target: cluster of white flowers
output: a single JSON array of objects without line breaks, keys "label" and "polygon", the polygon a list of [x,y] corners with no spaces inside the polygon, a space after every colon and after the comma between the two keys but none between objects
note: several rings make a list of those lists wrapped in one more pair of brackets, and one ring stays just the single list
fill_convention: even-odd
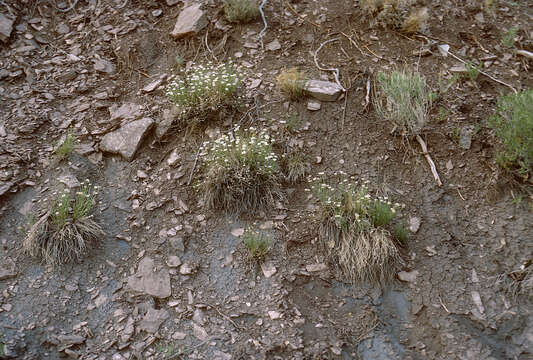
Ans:
[{"label": "cluster of white flowers", "polygon": [[272,144],[272,140],[266,130],[258,130],[251,126],[248,130],[241,130],[237,127],[233,134],[225,134],[213,141],[204,143],[200,151],[200,155],[204,160],[208,167],[212,166],[216,166],[228,169],[245,168],[256,173],[264,175],[271,175],[279,172],[279,161],[278,157],[273,151]]},{"label": "cluster of white flowers", "polygon": [[74,193],[74,197],[71,197],[71,193],[70,189],[66,188],[58,192],[56,191],[52,193],[51,205],[52,209],[51,217],[56,226],[60,228],[66,224],[68,218],[72,216],[73,220],[88,215],[95,203],[95,198],[98,194],[99,186],[93,186],[87,178],[80,186],[79,190]]},{"label": "cluster of white flowers", "polygon": [[[324,216],[332,218],[340,228],[347,226],[360,228],[366,228],[375,221],[375,218],[390,213],[390,216],[394,216],[399,208],[404,207],[397,203],[392,203],[387,196],[372,196],[369,192],[368,188],[369,180],[357,181],[354,176],[348,176],[344,171],[337,171],[327,177],[330,181],[326,181],[326,173],[320,172],[317,177],[309,178],[311,188],[305,190],[313,191],[319,200]],[[333,187],[331,186],[331,179],[337,180]]]},{"label": "cluster of white flowers", "polygon": [[182,113],[186,113],[196,110],[205,110],[210,109],[214,110],[225,103],[233,97],[241,82],[238,69],[231,62],[215,65],[210,63],[205,65],[192,65],[186,72],[183,78],[176,76],[172,77],[167,88],[166,93],[170,100],[180,107]]}]

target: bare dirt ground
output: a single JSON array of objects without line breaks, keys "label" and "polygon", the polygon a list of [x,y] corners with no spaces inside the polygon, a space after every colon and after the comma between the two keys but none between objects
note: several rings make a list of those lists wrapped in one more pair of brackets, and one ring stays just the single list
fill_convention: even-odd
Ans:
[{"label": "bare dirt ground", "polygon": [[[355,1],[268,0],[264,9],[268,27],[261,42],[262,19],[243,25],[227,24],[221,1],[203,1],[209,24],[200,33],[177,40],[169,35],[184,4],[180,1],[81,0],[69,11],[67,1],[0,1],[0,13],[15,20],[10,37],[0,43],[0,221],[1,262],[0,339],[8,355],[18,359],[354,359],[531,359],[533,355],[533,299],[509,292],[509,286],[521,284],[515,272],[530,264],[533,257],[533,202],[530,185],[519,184],[499,169],[495,159],[498,144],[485,122],[494,111],[497,97],[512,90],[482,75],[473,81],[463,74],[433,105],[430,124],[422,133],[444,184],[438,187],[416,143],[390,133],[393,125],[377,117],[371,104],[365,104],[366,85],[376,72],[406,65],[418,68],[435,90],[439,88],[439,74],[450,78],[459,62],[439,54],[436,45],[445,43],[461,58],[480,61],[482,70],[520,90],[533,87],[532,60],[515,54],[515,49],[533,50],[532,1],[497,1],[493,16],[482,9],[482,1],[419,1],[430,10],[428,33],[409,38],[390,29],[372,28]],[[210,133],[223,132],[236,123],[269,128],[281,138],[288,114],[295,114],[300,125],[290,136],[290,146],[302,148],[307,155],[311,174],[340,170],[366,180],[406,206],[404,212],[413,224],[403,276],[387,287],[352,285],[339,276],[317,243],[318,227],[305,182],[286,186],[287,200],[272,210],[255,216],[228,217],[205,209],[193,185],[201,174],[195,162],[199,145]],[[108,234],[82,263],[52,268],[21,253],[24,226],[38,199],[48,196],[68,176],[81,180],[88,179],[102,187],[96,216]],[[206,131],[191,133],[172,128],[161,138],[170,107],[164,88],[178,57],[185,62],[232,60],[244,68],[248,108],[211,123]],[[322,43],[330,39],[317,58],[324,67],[338,68],[346,94],[336,102],[322,102],[320,111],[307,111],[307,99],[289,102],[274,85],[281,68],[297,66],[312,78],[333,80],[332,72],[318,71],[312,56]],[[157,123],[131,162],[98,151],[101,137],[119,127],[109,108],[137,103],[137,117],[149,117]],[[273,237],[271,250],[262,266],[249,264],[236,230],[255,222]],[[54,162],[54,145],[70,128],[80,141],[69,161]],[[514,50],[501,45],[501,37],[514,26],[519,26]],[[145,291],[132,291],[131,279],[144,281]],[[157,80],[162,80],[155,89],[141,89]],[[180,156],[168,163],[173,151]]]}]

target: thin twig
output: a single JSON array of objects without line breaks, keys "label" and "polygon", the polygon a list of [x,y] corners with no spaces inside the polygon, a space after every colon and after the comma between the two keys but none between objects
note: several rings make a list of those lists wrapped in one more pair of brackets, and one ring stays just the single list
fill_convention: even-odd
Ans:
[{"label": "thin twig", "polygon": [[425,157],[429,165],[430,165],[431,171],[438,185],[438,186],[442,186],[442,183],[439,176],[435,165],[427,150],[427,147],[423,139],[417,133],[416,138],[422,148],[422,153]]},{"label": "thin twig", "polygon": [[373,55],[378,58],[382,60],[384,60],[384,58],[380,56],[375,53],[366,45],[363,46]]},{"label": "thin twig", "polygon": [[[517,91],[513,86],[512,86],[504,82],[493,77],[487,73],[479,69],[478,68],[479,73],[480,73],[486,76],[490,79],[500,84],[510,88],[516,95]],[[467,62],[455,55],[448,50],[446,50],[446,53],[450,55],[457,60],[466,65],[468,63]]]},{"label": "thin twig", "polygon": [[286,0],[284,1],[286,5],[296,16],[313,25],[318,28],[321,26],[309,20],[296,12],[296,11]]},{"label": "thin twig", "polygon": [[347,38],[353,46],[354,46],[358,49],[361,54],[365,56],[369,56],[369,55],[363,52],[359,46],[356,41],[349,36],[342,32],[340,33]]},{"label": "thin twig", "polygon": [[370,99],[370,88],[371,90],[370,75],[367,80],[366,86],[366,90],[365,103],[364,108],[365,108],[369,105]]},{"label": "thin twig", "polygon": [[343,92],[346,92],[346,90],[341,84],[339,80],[339,69],[337,68],[322,68],[318,63],[317,56],[319,52],[322,48],[325,45],[331,42],[337,41],[340,39],[337,38],[328,40],[321,44],[314,54],[314,61],[316,66],[319,70],[326,71],[330,71],[334,73],[335,80],[338,85],[342,88]]},{"label": "thin twig", "polygon": [[196,168],[200,152],[202,148],[203,140],[199,147],[195,157],[195,159],[192,170],[191,171],[187,184],[187,186],[189,186],[192,180],[194,172]]},{"label": "thin twig", "polygon": [[215,306],[211,304],[208,303],[206,304],[216,310],[219,314],[220,315],[225,319],[231,323],[235,328],[240,329],[242,330],[243,328],[235,323],[230,317],[223,313]]},{"label": "thin twig", "polygon": [[347,90],[345,94],[345,99],[343,111],[341,126],[341,129],[344,129],[345,120],[347,104],[348,92]]},{"label": "thin twig", "polygon": [[260,5],[258,9],[260,13],[262,20],[264,24],[264,27],[259,34],[259,37],[261,42],[261,46],[262,48],[264,47],[263,42],[263,37],[268,27],[268,24],[265,17],[263,10],[263,6],[266,4],[267,0],[263,0]]}]

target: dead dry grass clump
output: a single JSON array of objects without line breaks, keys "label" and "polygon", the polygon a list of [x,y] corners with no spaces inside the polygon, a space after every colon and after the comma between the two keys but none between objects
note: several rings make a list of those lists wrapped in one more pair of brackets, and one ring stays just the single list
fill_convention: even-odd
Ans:
[{"label": "dead dry grass clump", "polygon": [[90,182],[85,182],[79,191],[72,197],[68,188],[58,194],[54,194],[52,199],[47,204],[43,215],[32,225],[23,241],[23,251],[33,257],[39,258],[44,262],[51,265],[57,265],[75,261],[81,261],[88,251],[95,246],[105,233],[101,227],[93,218],[91,214],[94,205],[97,187],[91,187]]},{"label": "dead dry grass clump", "polygon": [[204,163],[204,178],[198,185],[199,190],[203,193],[205,202],[210,208],[219,209],[232,213],[254,212],[260,209],[274,205],[276,201],[283,199],[280,181],[281,175],[278,157],[273,150],[271,137],[264,131],[259,131],[252,127],[247,130],[236,129],[233,134],[224,135],[212,142],[203,145],[200,153]]},{"label": "dead dry grass clump", "polygon": [[[392,228],[393,222],[398,216],[399,204],[394,204],[385,197],[376,197],[369,194],[366,184],[360,184],[340,173],[342,180],[338,181],[335,186],[329,184],[333,181],[326,182],[322,179],[316,178],[312,180],[312,190],[319,200],[320,213],[319,218],[320,222],[319,237],[328,255],[338,267],[343,276],[352,282],[360,282],[385,284],[391,280],[399,269],[402,262],[399,247],[405,245],[405,239]],[[332,178],[338,178],[340,174],[335,174]]]},{"label": "dead dry grass clump", "polygon": [[307,78],[304,72],[300,71],[296,68],[292,68],[288,69],[283,69],[280,73],[277,78],[277,82],[278,86],[283,93],[289,98],[294,100],[304,96],[305,94],[305,86]]},{"label": "dead dry grass clump", "polygon": [[407,34],[413,34],[419,31],[426,31],[429,15],[427,8],[415,8],[416,4],[416,0],[361,0],[361,7],[371,20],[371,25],[379,25],[386,28],[398,29]]},{"label": "dead dry grass clump", "polygon": [[309,170],[309,165],[307,161],[307,157],[303,151],[297,150],[292,150],[284,154],[282,158],[282,166],[284,170],[285,176],[288,182],[292,183],[296,183],[300,181],[304,180]]}]

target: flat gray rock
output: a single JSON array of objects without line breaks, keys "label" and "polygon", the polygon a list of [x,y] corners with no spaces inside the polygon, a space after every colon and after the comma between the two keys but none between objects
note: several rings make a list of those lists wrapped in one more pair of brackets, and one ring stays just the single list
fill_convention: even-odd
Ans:
[{"label": "flat gray rock", "polygon": [[143,139],[154,124],[154,121],[150,118],[145,118],[128,123],[124,125],[116,131],[106,134],[102,139],[100,145],[100,150],[104,152],[119,154],[127,160],[130,161],[134,158],[135,154]]},{"label": "flat gray rock", "polygon": [[140,321],[139,326],[140,329],[152,334],[157,332],[159,328],[164,321],[169,318],[169,314],[167,310],[163,309],[159,310],[153,308],[149,308],[147,312],[143,319]]},{"label": "flat gray rock", "polygon": [[14,22],[15,21],[5,15],[0,13],[0,38],[3,42],[7,42],[11,34]]},{"label": "flat gray rock", "polygon": [[179,15],[175,26],[173,30],[170,35],[177,39],[189,35],[197,33],[207,26],[208,22],[205,12],[201,8],[201,4],[194,4],[183,9]]},{"label": "flat gray rock", "polygon": [[307,104],[307,109],[311,111],[316,111],[321,109],[321,104],[319,101],[313,100],[309,100]]},{"label": "flat gray rock", "polygon": [[16,266],[13,260],[9,258],[5,258],[0,265],[0,280],[8,279],[9,278],[14,277],[17,275]]},{"label": "flat gray rock", "polygon": [[333,82],[326,81],[320,80],[308,80],[305,85],[305,90],[306,94],[317,99],[321,101],[336,101],[342,93],[343,89],[337,84]]},{"label": "flat gray rock", "polygon": [[115,120],[132,119],[136,119],[142,115],[141,106],[137,104],[133,103],[126,103],[121,105],[113,105],[109,107],[109,111],[111,119],[111,121]]},{"label": "flat gray rock", "polygon": [[155,265],[152,259],[147,256],[140,261],[138,268],[137,273],[129,277],[128,278],[128,285],[132,290],[160,298],[165,298],[171,296],[170,276],[168,271],[166,268],[155,271]]}]

